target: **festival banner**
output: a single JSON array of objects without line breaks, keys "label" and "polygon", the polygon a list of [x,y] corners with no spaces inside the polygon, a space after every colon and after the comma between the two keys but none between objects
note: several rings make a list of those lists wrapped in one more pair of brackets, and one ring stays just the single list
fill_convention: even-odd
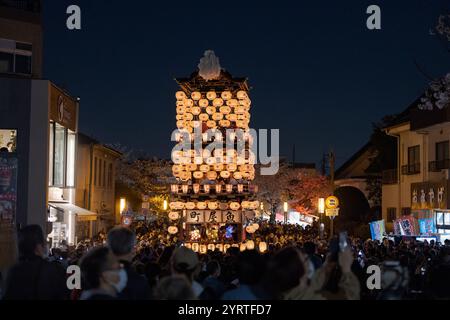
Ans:
[{"label": "festival banner", "polygon": [[385,232],[385,221],[383,220],[378,220],[380,221],[376,221],[369,223],[370,227],[371,235],[372,240],[377,240],[381,241],[383,239]]},{"label": "festival banner", "polygon": [[434,218],[428,218],[424,219],[420,219],[418,220],[419,226],[420,234],[436,234],[437,232],[437,230],[435,220]]},{"label": "festival banner", "polygon": [[419,230],[417,220],[412,216],[403,216],[395,221],[394,226],[395,233],[396,235],[409,236],[413,236],[418,234]]}]

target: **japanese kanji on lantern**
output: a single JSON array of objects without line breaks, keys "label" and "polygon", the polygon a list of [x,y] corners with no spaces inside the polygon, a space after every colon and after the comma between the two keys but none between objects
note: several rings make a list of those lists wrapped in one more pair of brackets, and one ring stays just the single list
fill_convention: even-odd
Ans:
[{"label": "japanese kanji on lantern", "polygon": [[169,216],[171,223],[170,229],[173,232],[177,226],[179,236],[187,246],[200,252],[210,248],[220,248],[224,250],[234,244],[241,243],[244,230],[243,225],[254,216],[254,211],[259,208],[259,204],[255,199],[257,189],[252,183],[255,177],[255,156],[251,151],[253,140],[249,129],[251,103],[247,78],[235,78],[229,73],[220,68],[217,57],[209,50],[199,65],[199,70],[187,78],[176,78],[180,89],[175,94],[176,119],[175,124],[177,129],[172,136],[172,140],[176,142],[172,155],[173,165],[172,170],[174,181],[170,187],[171,195]]}]

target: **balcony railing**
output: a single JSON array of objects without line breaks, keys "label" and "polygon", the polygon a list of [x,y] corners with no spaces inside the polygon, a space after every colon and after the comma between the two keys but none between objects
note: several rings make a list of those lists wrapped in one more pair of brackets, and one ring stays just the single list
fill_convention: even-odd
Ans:
[{"label": "balcony railing", "polygon": [[415,163],[402,166],[401,169],[402,175],[412,175],[419,174],[421,171],[421,166],[420,161],[419,163]]},{"label": "balcony railing", "polygon": [[382,172],[382,183],[386,185],[391,184],[397,184],[398,182],[398,170],[396,169],[392,169],[390,170],[386,170]]},{"label": "balcony railing", "polygon": [[429,172],[438,172],[445,169],[450,169],[450,159],[443,159],[445,160],[430,161],[429,164]]}]

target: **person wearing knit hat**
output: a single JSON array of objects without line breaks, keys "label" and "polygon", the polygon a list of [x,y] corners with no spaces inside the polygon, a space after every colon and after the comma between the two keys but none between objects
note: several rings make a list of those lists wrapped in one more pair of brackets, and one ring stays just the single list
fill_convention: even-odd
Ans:
[{"label": "person wearing knit hat", "polygon": [[194,279],[200,270],[200,263],[197,254],[193,251],[183,246],[182,246],[175,249],[172,255],[171,260],[171,266],[172,274],[180,274],[186,276],[192,287],[192,289],[196,297],[200,296],[204,289],[198,282],[194,280]]}]

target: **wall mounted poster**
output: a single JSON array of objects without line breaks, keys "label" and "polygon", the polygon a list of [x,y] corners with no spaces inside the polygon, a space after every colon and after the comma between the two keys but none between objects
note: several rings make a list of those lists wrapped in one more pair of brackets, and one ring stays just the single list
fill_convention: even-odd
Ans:
[{"label": "wall mounted poster", "polygon": [[11,158],[7,157],[5,158],[0,157],[0,224],[15,224],[16,218],[17,187],[17,177],[18,163],[17,158]]}]

